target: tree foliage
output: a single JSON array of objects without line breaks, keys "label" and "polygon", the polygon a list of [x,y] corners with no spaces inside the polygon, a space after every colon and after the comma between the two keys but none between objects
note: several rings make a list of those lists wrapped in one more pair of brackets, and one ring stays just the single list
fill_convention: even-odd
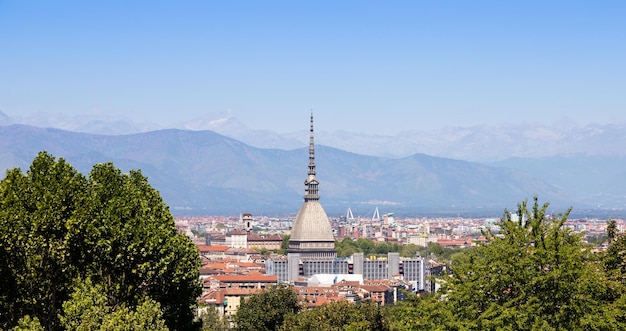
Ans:
[{"label": "tree foliage", "polygon": [[71,297],[74,279],[89,279],[103,288],[110,306],[140,307],[147,297],[158,303],[168,326],[179,330],[192,328],[193,312],[192,307],[199,292],[198,275],[200,262],[197,250],[189,239],[177,233],[173,218],[157,191],[152,188],[140,171],[122,172],[110,163],[95,165],[87,178],[64,161],[42,152],[35,159],[26,174],[19,169],[9,170],[0,185],[0,328],[5,329],[15,326],[21,317],[29,315],[37,318],[47,330],[60,329],[59,317],[63,303]]},{"label": "tree foliage", "polygon": [[281,248],[277,250],[276,249],[276,253],[283,255],[285,255],[287,254],[287,250],[289,246],[290,235],[288,234],[287,234],[282,237],[281,246]]},{"label": "tree foliage", "polygon": [[199,318],[202,323],[202,331],[225,331],[230,330],[230,324],[227,319],[222,316],[216,308],[212,307],[208,307],[200,313]]},{"label": "tree foliage", "polygon": [[29,171],[25,174],[18,169],[9,170],[0,184],[0,276],[2,283],[0,302],[2,313],[0,317],[0,328],[6,328],[13,325],[22,317],[28,315],[37,318],[45,328],[56,325],[56,316],[61,303],[67,298],[72,275],[76,274],[76,267],[71,264],[72,251],[68,241],[66,223],[77,218],[78,211],[85,202],[84,193],[88,186],[87,180],[63,160],[56,161],[48,154],[40,154],[33,162]]},{"label": "tree foliage", "polygon": [[[595,253],[583,242],[581,234],[576,234],[564,225],[570,211],[553,216],[547,213],[548,203],[540,205],[536,196],[531,207],[525,201],[519,204],[515,214],[506,211],[498,225],[502,229],[498,233],[486,232],[487,242],[452,256],[452,274],[443,276],[439,281],[443,289],[433,296],[424,298],[410,297],[407,301],[385,310],[386,319],[393,330],[418,330],[422,329],[447,330],[607,330],[625,329],[626,325],[624,286],[619,281],[618,271],[623,260],[618,248],[613,251],[613,260],[608,256],[602,264],[603,256]],[[618,238],[613,245],[617,248]]]},{"label": "tree foliage", "polygon": [[302,309],[298,302],[297,297],[290,287],[284,286],[272,286],[259,293],[253,294],[246,302],[242,297],[242,302],[235,316],[235,324],[237,330],[261,331],[266,330],[271,331],[279,329],[285,319],[292,314],[296,314]]},{"label": "tree foliage", "polygon": [[528,208],[526,200],[519,204],[515,217],[507,211],[499,224],[501,231],[497,234],[490,232],[485,234],[489,242],[454,257],[452,268],[454,273],[444,280],[443,293],[447,309],[451,310],[455,319],[464,327],[472,329],[563,329],[572,330],[602,326],[606,324],[602,309],[610,307],[620,296],[614,292],[614,284],[607,279],[601,269],[597,257],[583,242],[580,235],[563,226],[571,210],[553,217],[546,213],[549,204],[540,205],[536,196],[532,208]]},{"label": "tree foliage", "polygon": [[287,317],[282,326],[281,330],[288,331],[306,331],[327,330],[332,331],[347,330],[351,330],[355,331],[360,330],[375,330],[377,331],[388,330],[383,318],[381,310],[376,304],[370,301],[356,304],[345,301],[340,301],[322,305],[322,306],[309,310],[303,311],[296,315],[291,315]]},{"label": "tree foliage", "polygon": [[19,319],[18,323],[19,324],[12,329],[10,330],[15,331],[43,331],[45,330],[41,325],[39,321],[36,317],[32,318],[28,315],[26,315]]},{"label": "tree foliage", "polygon": [[384,319],[387,325],[390,330],[458,330],[460,329],[453,316],[453,312],[446,307],[445,302],[436,296],[432,295],[426,296],[419,296],[409,293],[405,293],[406,298],[405,301],[399,302],[392,306],[385,306],[383,310]]},{"label": "tree foliage", "polygon": [[365,256],[376,255],[385,255],[390,252],[400,252],[402,246],[396,243],[383,242],[377,243],[370,239],[366,238],[360,238],[356,240],[352,240],[351,238],[345,238],[341,241],[335,241],[335,249],[336,247],[338,257],[347,257],[355,253],[360,252],[364,253]]},{"label": "tree foliage", "polygon": [[427,245],[427,253],[435,256],[438,260],[445,261],[450,261],[455,254],[462,252],[466,248],[456,248],[444,247],[440,244],[435,242],[429,242]]},{"label": "tree foliage", "polygon": [[623,286],[626,286],[626,235],[622,233],[618,233],[616,222],[615,220],[610,220],[607,225],[607,236],[609,240],[609,245],[604,260],[604,265],[605,269],[609,275],[610,279],[617,282]]},{"label": "tree foliage", "polygon": [[104,330],[135,331],[148,330],[163,331],[168,330],[162,317],[163,315],[159,303],[147,297],[134,308],[127,307],[125,302],[118,306],[110,306],[104,288],[101,284],[93,285],[90,280],[78,282],[70,299],[63,303],[63,313],[60,317],[61,323],[65,330],[72,331],[93,331]]},{"label": "tree foliage", "polygon": [[426,248],[415,244],[409,243],[411,244],[406,244],[401,247],[400,252],[399,252],[401,257],[406,257],[413,258],[419,255],[420,256],[424,256],[426,251]]}]

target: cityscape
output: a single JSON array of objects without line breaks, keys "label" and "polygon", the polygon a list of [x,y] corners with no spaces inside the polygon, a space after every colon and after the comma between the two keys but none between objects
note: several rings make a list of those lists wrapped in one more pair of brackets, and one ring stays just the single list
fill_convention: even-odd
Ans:
[{"label": "cityscape", "polygon": [[[282,283],[291,285],[301,304],[313,308],[330,302],[347,301],[354,303],[364,300],[374,302],[378,305],[392,305],[406,297],[403,291],[417,294],[437,291],[439,285],[432,276],[444,272],[446,262],[428,254],[403,257],[397,252],[364,256],[363,252],[337,258],[335,241],[367,239],[374,243],[392,243],[398,246],[413,245],[426,249],[432,243],[451,249],[463,249],[486,243],[486,233],[499,233],[499,218],[463,218],[459,217],[441,218],[395,218],[392,212],[381,214],[377,207],[370,218],[355,218],[350,208],[341,217],[329,218],[319,202],[319,182],[316,177],[313,113],[311,114],[308,174],[305,181],[304,203],[295,218],[256,217],[248,212],[233,216],[176,216],[177,229],[193,239],[204,261],[200,274],[203,281],[203,293],[198,302],[206,309],[214,308],[232,322],[240,304],[256,293],[260,293],[268,288]],[[575,233],[583,233],[585,242],[594,244],[597,250],[606,250],[607,219],[567,219],[563,226]],[[620,233],[624,228],[624,220],[616,219],[615,224]],[[288,245],[285,251],[283,244],[286,239]],[[512,215],[514,221],[517,215]]]},{"label": "cityscape", "polygon": [[[474,267],[481,268],[466,257],[486,259],[491,246],[498,247],[485,278],[508,271],[505,267],[494,268],[493,263],[523,263],[510,271],[517,275],[534,263],[557,258],[545,266],[528,270],[553,273],[551,263],[558,267],[561,254],[573,254],[573,264],[589,260],[588,269],[580,269],[581,276],[598,274],[597,263],[620,266],[620,249],[626,224],[622,218],[570,218],[571,209],[555,214],[548,210],[549,202],[539,206],[537,195],[531,205],[526,199],[518,204],[517,210],[503,210],[501,217],[422,216],[416,217],[396,216],[392,209],[396,205],[383,203],[366,217],[355,217],[350,207],[341,215],[329,217],[321,201],[324,184],[318,177],[313,111],[311,112],[308,151],[308,165],[302,160],[301,172],[304,179],[303,202],[295,217],[266,216],[243,212],[238,215],[172,215],[158,192],[137,169],[124,174],[110,162],[96,165],[85,179],[61,158],[57,159],[45,151],[38,154],[25,175],[18,167],[7,171],[7,178],[0,182],[1,202],[4,207],[0,225],[8,239],[0,246],[11,261],[0,265],[8,281],[28,288],[33,276],[19,280],[20,257],[11,253],[19,250],[30,256],[29,247],[42,247],[45,255],[67,251],[69,261],[87,261],[86,272],[93,273],[83,285],[89,291],[103,291],[88,282],[102,277],[102,265],[112,269],[113,277],[132,289],[146,286],[160,288],[163,281],[150,281],[142,285],[125,284],[127,275],[145,273],[148,280],[156,274],[169,275],[168,269],[183,268],[187,285],[181,286],[175,278],[169,280],[176,290],[187,289],[180,302],[171,298],[152,303],[158,305],[182,304],[188,308],[185,329],[197,329],[200,323],[214,325],[202,329],[258,329],[257,321],[249,311],[255,307],[255,301],[282,294],[282,300],[293,299],[295,324],[309,312],[321,313],[328,309],[363,309],[374,315],[366,318],[383,319],[418,305],[444,305],[456,292],[450,286],[475,274]],[[180,313],[166,317],[157,313],[156,322],[164,326],[181,324]],[[21,231],[36,231],[26,237],[37,242],[49,242],[41,246],[24,246]],[[19,300],[27,302],[38,295],[45,295],[50,288],[44,287]],[[287,314],[271,318],[271,323],[285,327]],[[506,283],[497,290],[509,295],[516,283]],[[103,311],[111,310],[101,318],[113,318],[118,310],[107,307],[104,299]],[[68,327],[66,318],[56,322],[41,316],[44,322]],[[518,249],[512,256],[497,256],[501,249]],[[91,318],[86,315],[76,315],[73,323],[83,323]],[[373,328],[385,330],[398,323],[389,321]],[[64,233],[68,238],[60,245],[55,233]],[[56,191],[40,193],[41,186],[57,187]],[[78,288],[69,303],[84,297]],[[91,256],[92,251],[121,252]],[[169,240],[177,243],[167,249],[160,247]],[[56,217],[64,226],[54,231]],[[69,276],[60,271],[55,277],[62,279]],[[613,286],[609,275],[603,286]],[[19,185],[33,181],[31,189]],[[45,263],[60,263],[53,259],[44,259]],[[52,228],[42,232],[37,229],[41,226]],[[272,308],[281,309],[282,304],[274,303]],[[66,278],[68,285],[79,280]],[[93,236],[105,236],[98,240],[88,239]],[[139,320],[153,317],[138,315]],[[541,249],[556,253],[546,255]],[[555,269],[554,273],[563,274],[563,270]],[[150,242],[151,235],[159,244]],[[22,309],[29,311],[30,302]],[[419,322],[430,323],[427,317]],[[15,205],[16,199],[26,199]],[[30,216],[14,218],[24,213]]]},{"label": "cityscape", "polygon": [[626,2],[528,1],[212,1],[0,1],[0,261],[0,331],[228,331],[595,330],[626,330],[626,42]]},{"label": "cityscape", "polygon": [[[482,236],[482,231],[493,228],[500,219],[492,218],[459,218],[455,217],[443,218],[395,218],[391,215],[384,215],[380,218],[354,219],[343,217],[330,218],[331,225],[336,239],[340,241],[344,238],[356,239],[365,238],[380,241],[391,241],[403,244],[414,244],[424,246],[429,242],[439,242],[442,246],[457,247],[469,246],[473,241]],[[205,235],[224,235],[231,230],[245,229],[241,215],[228,216],[176,216],[177,227],[191,238],[202,238],[202,243]],[[294,219],[253,216],[253,227],[259,235],[279,235],[288,234],[293,225]],[[595,238],[606,234],[607,219],[568,219],[565,226],[577,232],[584,233],[585,238]],[[381,230],[386,222],[390,222],[391,236],[384,236]],[[624,230],[624,220],[615,218],[620,232]],[[471,239],[467,244],[465,239]]]}]

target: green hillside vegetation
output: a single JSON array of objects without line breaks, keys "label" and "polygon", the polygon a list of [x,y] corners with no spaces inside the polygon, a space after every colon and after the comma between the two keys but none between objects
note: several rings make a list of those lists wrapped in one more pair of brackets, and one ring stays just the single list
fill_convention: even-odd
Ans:
[{"label": "green hillside vegetation", "polygon": [[7,171],[6,176],[0,183],[0,329],[9,330],[15,327],[51,330],[188,330],[196,328],[192,309],[200,292],[198,280],[200,261],[197,249],[187,237],[177,233],[173,217],[157,191],[151,187],[140,171],[122,172],[110,163],[95,165],[86,178],[63,160],[42,152],[34,160],[26,174],[18,168]]}]

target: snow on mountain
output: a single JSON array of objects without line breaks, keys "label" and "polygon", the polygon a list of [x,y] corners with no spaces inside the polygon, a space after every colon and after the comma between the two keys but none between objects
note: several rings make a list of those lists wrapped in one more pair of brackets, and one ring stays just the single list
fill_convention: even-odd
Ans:
[{"label": "snow on mountain", "polygon": [[[319,128],[316,133],[316,143],[364,155],[401,158],[418,153],[477,162],[495,162],[515,157],[520,158],[537,158],[564,155],[626,156],[626,123],[613,123],[580,125],[570,122],[552,124],[532,123],[486,125],[467,127],[446,127],[429,131],[418,130],[406,131],[391,135],[338,131],[330,132]],[[19,124],[62,129],[77,132],[112,135],[138,133],[167,128],[175,128],[187,130],[210,130],[259,148],[275,148],[289,150],[307,146],[308,140],[306,128],[289,133],[281,134],[266,130],[253,130],[240,121],[229,112],[208,114],[194,119],[167,126],[160,126],[149,122],[137,123],[121,116],[101,114],[71,115],[44,113],[12,118],[0,112],[0,125]]]}]

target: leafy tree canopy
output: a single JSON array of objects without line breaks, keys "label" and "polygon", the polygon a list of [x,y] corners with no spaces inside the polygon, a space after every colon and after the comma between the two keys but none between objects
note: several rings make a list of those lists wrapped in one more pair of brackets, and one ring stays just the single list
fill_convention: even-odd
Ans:
[{"label": "leafy tree canopy", "polygon": [[405,301],[399,302],[392,306],[385,306],[383,310],[384,319],[387,325],[390,330],[460,330],[459,325],[456,321],[451,310],[447,309],[445,302],[435,295],[423,296],[419,296],[409,293],[405,293],[406,298]]},{"label": "leafy tree canopy", "polygon": [[62,312],[62,304],[70,298],[76,279],[89,279],[102,288],[110,306],[140,307],[147,297],[158,303],[168,328],[181,330],[194,328],[192,307],[200,291],[198,280],[200,261],[197,250],[191,241],[183,235],[177,233],[173,217],[157,191],[150,186],[140,171],[121,172],[110,163],[95,165],[87,178],[62,159],[57,159],[43,151],[35,159],[26,174],[17,168],[7,171],[5,178],[0,182],[0,299],[0,330],[16,326],[21,317],[30,316],[39,321],[44,328],[50,330],[61,329],[59,316]]},{"label": "leafy tree canopy", "polygon": [[376,304],[370,301],[354,304],[347,301],[340,301],[322,305],[322,306],[309,310],[303,311],[296,315],[292,315],[288,316],[282,326],[281,330],[288,331],[307,331],[326,330],[330,331],[349,330],[375,330],[377,331],[388,330],[387,326],[384,322],[381,310]]},{"label": "leafy tree canopy", "polygon": [[376,243],[372,240],[367,238],[360,238],[356,240],[353,240],[349,238],[345,238],[341,241],[335,241],[335,248],[336,248],[338,257],[346,257],[358,252],[362,252],[365,256],[376,255],[385,255],[390,252],[400,252],[402,246],[396,243],[392,243],[386,242]]},{"label": "leafy tree canopy", "polygon": [[202,331],[227,331],[231,329],[230,324],[227,319],[222,316],[216,308],[212,307],[205,307],[200,314],[199,317],[202,323]]},{"label": "leafy tree canopy", "polygon": [[160,304],[147,297],[138,306],[133,309],[128,307],[124,304],[116,307],[110,306],[102,285],[94,285],[89,281],[81,281],[76,285],[75,290],[71,295],[71,298],[63,303],[63,313],[61,316],[61,323],[65,330],[72,331],[94,331],[103,330],[138,331],[147,330],[164,331],[168,330],[162,317],[164,315],[160,309]]},{"label": "leafy tree canopy", "polygon": [[582,241],[582,236],[563,226],[570,211],[556,215],[547,214],[548,203],[540,205],[536,196],[531,207],[525,201],[519,204],[515,214],[505,210],[504,216],[499,223],[500,233],[485,232],[488,242],[452,255],[452,273],[437,280],[442,286],[442,290],[431,296],[419,297],[409,295],[409,300],[384,309],[385,318],[392,330],[614,330],[626,328],[625,302],[622,267],[625,256],[626,238],[609,232],[609,237],[614,238],[606,256],[596,253]]},{"label": "leafy tree canopy", "polygon": [[434,255],[438,259],[444,261],[450,261],[453,255],[460,252],[464,250],[464,248],[454,248],[444,247],[440,244],[435,242],[429,242],[427,245],[427,249],[426,253]]},{"label": "leafy tree canopy", "polygon": [[278,330],[286,318],[291,315],[296,314],[302,309],[298,302],[297,297],[290,287],[286,286],[272,286],[259,293],[253,294],[246,302],[243,298],[234,320],[237,330],[262,331],[267,330],[269,331]]},{"label": "leafy tree canopy", "polygon": [[41,325],[38,319],[36,318],[32,318],[28,315],[27,315],[19,319],[18,325],[11,329],[13,331],[43,331],[45,330]]},{"label": "leafy tree canopy", "polygon": [[500,233],[485,232],[488,242],[454,256],[452,265],[453,273],[442,280],[443,288],[438,301],[433,304],[452,312],[452,323],[462,329],[517,329],[521,330],[540,329],[564,329],[571,330],[624,328],[623,321],[615,312],[622,309],[622,299],[617,285],[609,280],[598,262],[598,258],[583,242],[580,235],[563,226],[570,211],[554,216],[546,214],[548,204],[539,205],[537,196],[529,209],[526,201],[519,204],[515,215],[507,211],[499,224],[501,229]]}]

